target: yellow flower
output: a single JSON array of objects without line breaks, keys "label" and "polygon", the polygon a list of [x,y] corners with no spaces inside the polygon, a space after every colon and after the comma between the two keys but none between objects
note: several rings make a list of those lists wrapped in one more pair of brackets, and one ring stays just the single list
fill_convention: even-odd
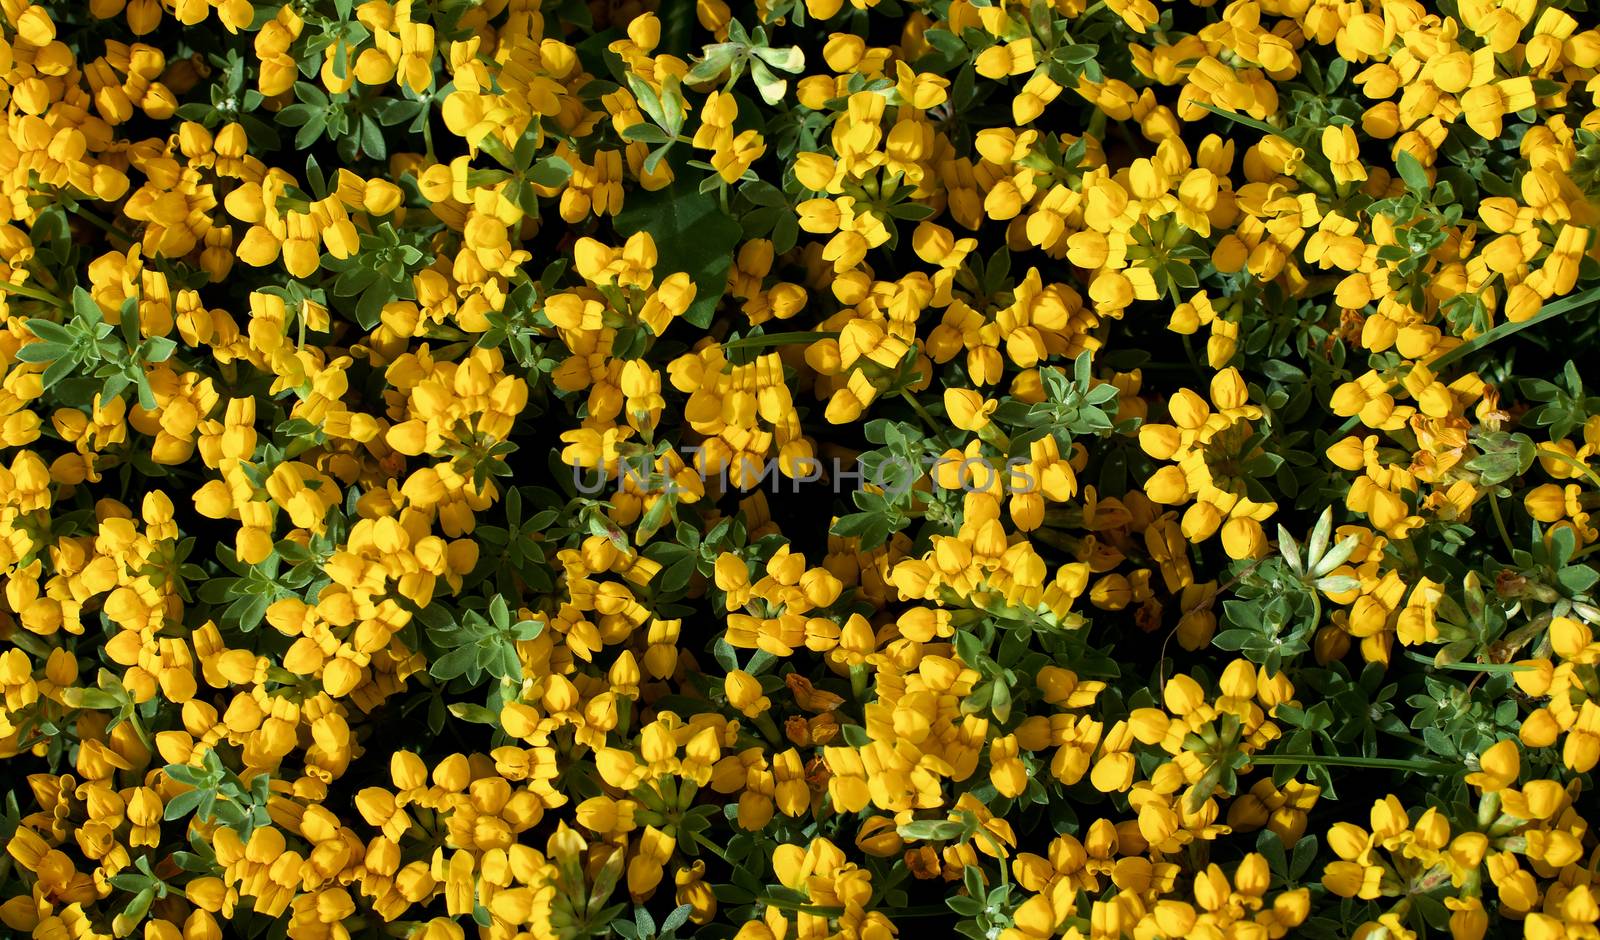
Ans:
[{"label": "yellow flower", "polygon": [[947,387],[944,393],[944,402],[947,416],[954,425],[963,430],[976,432],[988,425],[992,414],[998,405],[997,401],[984,399],[977,391]]},{"label": "yellow flower", "polygon": [[1321,140],[1321,150],[1331,165],[1335,181],[1341,183],[1365,181],[1368,177],[1367,170],[1361,163],[1358,143],[1353,129],[1347,126],[1328,126],[1323,129]]}]

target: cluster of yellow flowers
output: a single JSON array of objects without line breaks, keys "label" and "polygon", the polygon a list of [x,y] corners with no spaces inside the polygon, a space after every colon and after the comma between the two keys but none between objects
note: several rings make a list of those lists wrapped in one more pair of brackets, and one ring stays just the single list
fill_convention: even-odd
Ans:
[{"label": "cluster of yellow flowers", "polygon": [[1600,347],[1600,27],[1580,4],[1548,0],[1216,2],[946,0],[0,0],[0,790],[0,925],[40,940],[259,938],[886,940],[916,930],[999,940],[1331,937],[1600,937],[1592,773],[1599,764],[1600,398],[1585,394],[1585,364]]}]

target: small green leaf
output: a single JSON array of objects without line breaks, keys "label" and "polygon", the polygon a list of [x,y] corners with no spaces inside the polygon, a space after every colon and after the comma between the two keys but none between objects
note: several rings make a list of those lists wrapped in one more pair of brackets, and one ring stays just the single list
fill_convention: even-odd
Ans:
[{"label": "small green leaf", "polygon": [[1409,151],[1400,151],[1396,158],[1396,169],[1410,192],[1421,195],[1429,192],[1431,186],[1426,169],[1422,165]]},{"label": "small green leaf", "polygon": [[904,839],[920,841],[946,840],[958,838],[965,833],[965,826],[958,820],[915,820],[908,823],[900,824],[896,831]]}]

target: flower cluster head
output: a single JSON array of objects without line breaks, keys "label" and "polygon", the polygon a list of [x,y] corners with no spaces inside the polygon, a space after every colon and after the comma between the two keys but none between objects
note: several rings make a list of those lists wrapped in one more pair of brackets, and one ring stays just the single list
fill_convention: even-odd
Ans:
[{"label": "flower cluster head", "polygon": [[1600,938],[1594,775],[1600,762],[1600,402],[1591,368],[1600,345],[1600,25],[1579,2],[990,0],[0,0],[0,934],[39,939],[889,940],[921,933],[1002,940]]},{"label": "flower cluster head", "polygon": [[1143,423],[1139,429],[1139,446],[1152,459],[1172,462],[1153,473],[1145,483],[1145,494],[1156,504],[1187,507],[1182,516],[1182,534],[1192,542],[1202,542],[1220,532],[1227,555],[1235,559],[1260,557],[1266,550],[1266,535],[1261,523],[1277,512],[1276,502],[1251,500],[1248,484],[1252,462],[1263,455],[1252,422],[1262,419],[1262,409],[1249,403],[1248,390],[1239,371],[1231,366],[1212,377],[1209,402],[1191,389],[1181,389],[1167,402],[1173,424]]}]

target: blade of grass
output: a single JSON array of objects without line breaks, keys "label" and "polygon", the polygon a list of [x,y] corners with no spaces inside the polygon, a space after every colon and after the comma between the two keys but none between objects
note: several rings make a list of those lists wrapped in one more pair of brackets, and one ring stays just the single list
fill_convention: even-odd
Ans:
[{"label": "blade of grass", "polygon": [[1546,304],[1538,313],[1526,320],[1518,322],[1504,322],[1454,348],[1426,364],[1431,370],[1438,372],[1451,363],[1477,352],[1502,339],[1583,306],[1600,300],[1600,286]]},{"label": "blade of grass", "polygon": [[[1455,362],[1475,353],[1504,338],[1590,303],[1600,301],[1600,286],[1577,294],[1568,296],[1544,306],[1538,313],[1526,320],[1518,322],[1504,322],[1448,351],[1436,358],[1423,364],[1436,374]],[[1334,434],[1334,438],[1341,438],[1355,428],[1360,422],[1359,416],[1351,416]],[[1393,388],[1399,382],[1391,382],[1385,389]],[[1225,112],[1217,112],[1229,117]]]},{"label": "blade of grass", "polygon": [[1209,103],[1200,103],[1202,107],[1223,118],[1257,130],[1263,133],[1273,136],[1283,136],[1284,131],[1256,119],[1219,108]]},{"label": "blade of grass", "polygon": [[1293,766],[1311,765],[1379,769],[1406,770],[1421,773],[1448,773],[1460,768],[1456,765],[1437,761],[1329,755],[1275,755],[1251,755],[1249,759],[1251,764],[1262,766],[1288,765]]},{"label": "blade of grass", "polygon": [[1464,672],[1506,674],[1524,671],[1532,667],[1511,663],[1458,662],[1443,664],[1437,663],[1434,658],[1416,652],[1406,651],[1407,658],[1441,669]]},{"label": "blade of grass", "polygon": [[824,339],[835,338],[840,334],[836,332],[818,331],[803,331],[766,334],[744,337],[721,344],[724,350],[740,350],[813,343]]}]

